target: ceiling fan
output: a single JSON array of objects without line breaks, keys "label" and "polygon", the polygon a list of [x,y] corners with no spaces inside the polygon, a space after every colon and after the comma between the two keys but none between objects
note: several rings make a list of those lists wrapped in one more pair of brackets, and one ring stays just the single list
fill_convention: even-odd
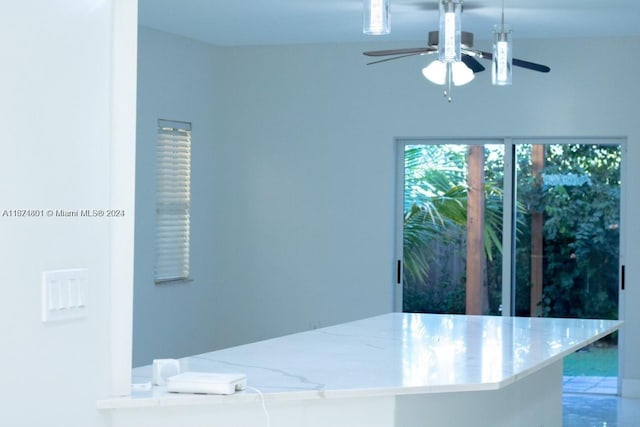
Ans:
[{"label": "ceiling fan", "polygon": [[[438,52],[438,45],[439,31],[430,31],[428,38],[428,45],[424,47],[369,51],[363,52],[364,55],[374,57],[393,56],[391,57],[367,63],[367,65],[371,65],[379,63],[416,55],[426,55]],[[490,61],[493,60],[493,53],[473,49],[473,33],[463,31],[461,34],[462,56],[462,61],[475,73],[480,72],[486,69],[476,58],[486,59]],[[513,58],[513,65],[535,71],[546,73],[550,71],[550,67],[543,65],[519,59]]]},{"label": "ceiling fan", "polygon": [[[432,82],[441,85],[447,84],[447,88],[444,93],[451,103],[451,85],[463,85],[473,80],[475,74],[486,69],[477,59],[484,59],[492,62],[492,81],[494,85],[511,85],[511,67],[515,66],[547,74],[551,70],[548,66],[511,57],[511,28],[504,23],[504,0],[502,0],[502,15],[501,24],[494,26],[494,38],[493,53],[473,49],[473,34],[461,30],[460,16],[463,9],[463,0],[438,0],[438,7],[440,14],[440,30],[428,32],[427,46],[423,47],[368,51],[362,53],[371,57],[385,57],[366,64],[371,65],[412,56],[437,53],[439,58],[423,69],[423,75]],[[385,34],[389,32],[388,21],[388,5],[390,0],[369,0],[364,2],[370,6],[365,15],[365,24],[364,33],[369,34]],[[375,4],[378,6],[376,19],[372,19]],[[427,9],[435,5],[431,3],[426,3]]]}]

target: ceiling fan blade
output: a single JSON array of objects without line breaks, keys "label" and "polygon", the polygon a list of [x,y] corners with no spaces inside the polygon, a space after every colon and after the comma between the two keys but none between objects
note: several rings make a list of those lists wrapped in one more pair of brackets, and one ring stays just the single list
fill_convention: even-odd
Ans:
[{"label": "ceiling fan blade", "polygon": [[462,62],[466,65],[475,73],[481,72],[485,70],[485,67],[478,61],[473,57],[469,55],[463,54],[461,60],[462,58]]},{"label": "ceiling fan blade", "polygon": [[421,53],[408,53],[410,54],[406,54],[384,59],[379,60],[367,63],[366,65],[371,65],[389,61],[406,57],[412,56],[421,55]]},{"label": "ceiling fan blade", "polygon": [[[550,72],[550,67],[544,65],[531,62],[514,58],[512,60],[513,65],[516,66],[528,69],[535,71],[546,73]],[[476,51],[480,58],[489,60],[493,60],[493,56],[492,53],[481,51]]]},{"label": "ceiling fan blade", "polygon": [[550,67],[540,64],[535,63],[514,58],[513,59],[513,65],[516,66],[529,69],[532,70],[541,72],[546,73],[550,72]]},{"label": "ceiling fan blade", "polygon": [[397,49],[385,50],[369,51],[363,52],[364,55],[369,56],[390,56],[410,54],[416,54],[431,53],[437,51],[437,48],[427,47],[422,47],[420,48],[411,48]]}]

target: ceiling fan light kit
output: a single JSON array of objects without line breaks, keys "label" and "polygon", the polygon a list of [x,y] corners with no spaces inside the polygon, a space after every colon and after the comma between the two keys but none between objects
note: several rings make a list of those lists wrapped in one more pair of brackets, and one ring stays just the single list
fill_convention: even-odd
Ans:
[{"label": "ceiling fan light kit", "polygon": [[[460,86],[466,84],[473,80],[474,74],[486,70],[477,59],[483,59],[492,61],[492,84],[499,86],[512,85],[512,67],[515,66],[548,74],[550,67],[543,65],[518,59],[512,57],[512,32],[510,27],[504,24],[504,0],[502,0],[501,23],[493,27],[493,52],[486,52],[473,49],[473,33],[462,31],[461,22],[461,15],[463,8],[463,0],[438,0],[439,6],[439,30],[429,32],[427,47],[383,50],[363,52],[364,55],[376,57],[387,57],[366,64],[371,65],[411,56],[438,53],[438,59],[422,69],[423,77],[436,84],[447,86],[444,93],[450,103],[452,101],[451,92],[451,85]],[[379,4],[384,1],[388,19],[389,0],[365,0],[365,30],[369,13],[374,4]]]},{"label": "ceiling fan light kit", "polygon": [[446,63],[439,60],[435,60],[425,67],[422,71],[424,77],[433,83],[439,85],[443,85],[447,84],[447,77],[448,73],[451,73],[451,81],[456,86],[461,86],[466,84],[473,80],[475,76],[472,70],[465,64],[461,62]]},{"label": "ceiling fan light kit", "polygon": [[[422,69],[423,76],[434,84],[441,85],[447,84],[447,76],[449,72],[449,68],[451,68],[451,80],[455,86],[461,86],[468,83],[474,79],[474,71],[463,61],[450,61],[448,62],[437,59]],[[461,49],[470,49],[473,45],[473,34],[468,32],[461,32],[459,37]],[[428,46],[435,51],[438,47],[440,38],[440,31],[430,31],[428,38]]]},{"label": "ceiling fan light kit", "polygon": [[363,29],[363,33],[369,35],[384,35],[390,33],[389,10],[390,0],[364,0]]}]

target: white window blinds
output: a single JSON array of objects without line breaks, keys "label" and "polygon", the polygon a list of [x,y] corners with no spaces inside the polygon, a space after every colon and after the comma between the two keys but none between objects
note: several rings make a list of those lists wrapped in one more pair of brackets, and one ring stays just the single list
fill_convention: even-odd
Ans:
[{"label": "white window blinds", "polygon": [[163,120],[158,120],[158,127],[156,151],[157,162],[156,183],[157,188],[156,197],[155,275],[155,283],[185,280],[190,277],[190,203],[191,127],[190,123]]}]

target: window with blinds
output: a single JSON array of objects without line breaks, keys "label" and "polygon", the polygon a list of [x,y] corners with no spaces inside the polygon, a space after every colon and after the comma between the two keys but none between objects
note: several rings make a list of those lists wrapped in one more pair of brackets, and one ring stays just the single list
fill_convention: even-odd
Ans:
[{"label": "window with blinds", "polygon": [[156,180],[156,219],[155,252],[155,282],[158,283],[187,280],[190,276],[190,205],[191,123],[162,120],[158,120],[158,126],[156,150],[157,165]]}]

